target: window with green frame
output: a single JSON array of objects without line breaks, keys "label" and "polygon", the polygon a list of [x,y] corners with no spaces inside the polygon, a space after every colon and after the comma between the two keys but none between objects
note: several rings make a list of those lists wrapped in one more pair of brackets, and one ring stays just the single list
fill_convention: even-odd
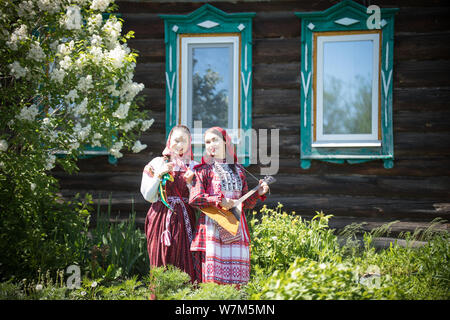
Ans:
[{"label": "window with green frame", "polygon": [[346,0],[322,12],[295,12],[296,16],[301,18],[301,145],[301,168],[309,169],[312,159],[340,163],[357,163],[374,160],[382,160],[385,168],[392,168],[394,159],[392,110],[393,54],[394,16],[398,9],[394,8],[381,9],[377,6],[365,7],[352,1]]},{"label": "window with green frame", "polygon": [[194,157],[198,161],[202,155],[203,145],[203,133],[208,127],[219,126],[227,130],[235,145],[240,162],[247,166],[250,162],[252,137],[249,133],[252,126],[251,116],[252,108],[252,19],[255,13],[236,13],[228,14],[206,3],[200,8],[187,15],[160,15],[165,24],[166,72],[166,136],[174,125],[181,124],[188,126],[192,132]]}]

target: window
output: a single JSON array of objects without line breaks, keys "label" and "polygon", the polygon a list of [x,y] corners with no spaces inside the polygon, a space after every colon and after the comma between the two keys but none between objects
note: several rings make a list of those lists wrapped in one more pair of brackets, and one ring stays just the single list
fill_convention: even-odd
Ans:
[{"label": "window", "polygon": [[[251,154],[251,135],[244,136],[243,132],[251,128],[252,93],[251,88],[252,64],[251,24],[254,13],[238,13],[228,14],[208,4],[206,4],[193,13],[186,15],[159,15],[165,22],[166,68],[166,135],[170,132],[171,128],[177,124],[184,124],[190,128],[193,138],[193,149],[196,160],[202,156],[203,134],[206,129],[213,126],[219,126],[226,129],[236,146],[238,156],[244,165],[249,165]],[[196,121],[201,121],[202,131],[196,129],[197,125]]]},{"label": "window", "polygon": [[301,166],[305,169],[309,168],[312,160],[320,160],[341,163],[356,163],[381,159],[384,163],[385,168],[393,168],[392,104],[393,32],[394,15],[397,9],[382,9],[378,11],[380,21],[376,28],[372,28],[369,22],[371,10],[352,1],[344,1],[322,12],[295,13],[302,21],[301,101]]}]

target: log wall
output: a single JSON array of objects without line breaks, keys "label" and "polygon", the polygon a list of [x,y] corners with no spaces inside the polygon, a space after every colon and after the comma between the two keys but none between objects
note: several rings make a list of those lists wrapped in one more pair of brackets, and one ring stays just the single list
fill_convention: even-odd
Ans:
[{"label": "log wall", "polygon": [[[253,27],[253,125],[255,129],[280,128],[280,168],[276,184],[272,186],[267,205],[283,203],[287,209],[309,217],[319,210],[341,217],[347,221],[373,220],[388,221],[399,219],[406,221],[429,221],[437,217],[448,218],[450,210],[450,125],[450,12],[447,1],[399,1],[379,0],[375,3],[381,7],[396,7],[400,9],[395,21],[393,119],[395,160],[393,169],[384,169],[381,160],[357,164],[335,164],[313,160],[310,170],[300,169],[300,63],[301,59],[300,40],[300,20],[293,15],[295,11],[323,11],[338,1],[304,1],[254,1],[212,2],[214,6],[226,12],[256,12]],[[165,141],[165,58],[163,21],[157,14],[187,14],[199,8],[204,3],[143,1],[137,2],[118,2],[124,22],[124,31],[134,30],[136,38],[128,44],[140,52],[134,80],[145,84],[143,94],[147,95],[144,108],[150,110],[155,123],[140,140],[149,147],[139,154],[126,153],[116,166],[109,165],[105,156],[79,161],[80,173],[71,176],[56,170],[55,175],[59,177],[65,195],[88,191],[104,202],[110,192],[113,197],[113,210],[128,215],[133,197],[138,217],[144,218],[149,205],[142,198],[139,191],[142,170],[146,163],[162,151]],[[259,165],[252,165],[249,170],[259,174]],[[252,187],[256,183],[250,179],[249,183]]]}]

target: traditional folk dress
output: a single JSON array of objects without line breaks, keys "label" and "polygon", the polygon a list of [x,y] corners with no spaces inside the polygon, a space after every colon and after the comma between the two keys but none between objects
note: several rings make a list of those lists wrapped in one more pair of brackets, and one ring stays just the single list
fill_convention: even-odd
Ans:
[{"label": "traditional folk dress", "polygon": [[[158,191],[160,179],[154,175],[164,163],[165,159],[162,157],[157,157],[145,166],[143,173],[141,185],[141,192],[144,198],[152,204],[147,214],[145,222],[145,232],[147,239],[147,247],[150,261],[150,265],[156,267],[160,266],[173,265],[190,275],[192,282],[196,281],[200,281],[200,268],[199,261],[190,250],[191,242],[193,238],[195,223],[195,211],[189,204],[189,190],[183,177],[187,169],[185,165],[179,161],[174,167],[172,174],[174,181],[167,181],[165,189],[166,191],[166,201],[173,210],[170,210],[161,200]],[[189,165],[192,170],[196,163],[192,160]]]},{"label": "traditional folk dress", "polygon": [[[237,235],[234,236],[220,226],[212,219],[201,212],[191,248],[193,252],[200,252],[201,266],[201,282],[213,282],[221,284],[235,284],[240,285],[245,284],[249,281],[250,269],[250,254],[249,250],[250,240],[249,232],[245,214],[242,214]],[[196,167],[194,182],[191,190],[189,203],[195,207],[201,208],[211,206],[219,207],[223,197],[234,199],[238,199],[248,191],[248,186],[243,168],[240,164],[236,164],[236,173],[232,170],[231,166],[223,161],[210,159],[209,164],[202,160],[202,164]],[[266,196],[260,196],[256,192],[241,204],[245,210],[254,207],[258,199],[264,200]]]}]

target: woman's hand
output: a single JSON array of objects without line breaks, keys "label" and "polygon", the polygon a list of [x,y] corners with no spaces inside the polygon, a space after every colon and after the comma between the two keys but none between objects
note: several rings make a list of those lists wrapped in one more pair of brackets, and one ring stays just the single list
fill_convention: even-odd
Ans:
[{"label": "woman's hand", "polygon": [[160,180],[164,174],[169,172],[173,171],[173,163],[169,162],[167,163],[165,162],[157,173],[157,176]]},{"label": "woman's hand", "polygon": [[190,169],[188,169],[184,175],[183,177],[187,184],[191,184],[194,176],[194,172]]},{"label": "woman's hand", "polygon": [[235,200],[223,197],[220,206],[225,209],[228,210],[234,206],[235,202]]},{"label": "woman's hand", "polygon": [[262,180],[259,181],[260,187],[259,185],[258,192],[259,196],[261,196],[267,193],[269,189],[269,188],[266,182],[262,182],[264,181]]}]

